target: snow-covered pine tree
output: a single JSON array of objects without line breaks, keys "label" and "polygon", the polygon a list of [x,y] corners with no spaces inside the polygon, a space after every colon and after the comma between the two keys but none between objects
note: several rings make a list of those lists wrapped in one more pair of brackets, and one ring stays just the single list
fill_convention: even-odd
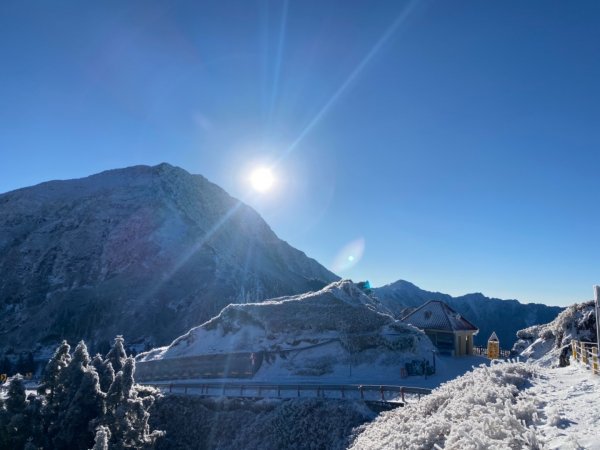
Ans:
[{"label": "snow-covered pine tree", "polygon": [[70,353],[70,346],[67,341],[63,341],[54,354],[48,362],[43,373],[40,385],[39,384],[38,392],[42,395],[46,395],[49,390],[49,401],[52,401],[56,385],[60,371],[66,367],[69,363],[71,358]]},{"label": "snow-covered pine tree", "polygon": [[113,382],[115,377],[115,373],[111,363],[109,360],[104,361],[100,354],[97,354],[92,360],[91,364],[93,365],[97,372],[100,380],[100,387],[102,391],[106,393],[110,387]]},{"label": "snow-covered pine tree", "polygon": [[147,388],[142,388],[143,396],[138,395],[138,390],[134,383],[135,362],[133,358],[126,358],[121,371],[117,375],[107,394],[106,403],[106,412],[104,424],[110,428],[112,436],[110,440],[109,449],[114,450],[151,448],[158,437],[162,436],[164,433],[160,431],[150,431],[148,421],[150,416],[148,412],[158,392],[149,393]]},{"label": "snow-covered pine tree", "polygon": [[90,422],[102,416],[104,412],[104,395],[101,391],[99,379],[94,367],[90,364],[90,360],[86,345],[82,340],[77,346],[69,364],[60,371],[52,404],[48,409],[50,422],[49,436],[52,440],[52,447],[56,449],[77,449],[86,450],[93,444],[94,434],[90,426]]},{"label": "snow-covered pine tree", "polygon": [[0,396],[0,449],[9,448],[8,443],[7,426],[10,417],[5,408],[5,403],[4,399]]},{"label": "snow-covered pine tree", "polygon": [[[37,448],[39,447],[33,444],[37,443],[41,444],[45,441],[44,430],[43,412],[44,404],[44,397],[33,393],[32,393],[27,396],[27,405],[25,411],[29,440],[28,438],[28,443],[29,447]],[[27,445],[25,447],[27,450]]]},{"label": "snow-covered pine tree", "polygon": [[31,438],[29,438],[24,447],[24,450],[41,450],[39,449],[41,448],[34,444],[34,440]]},{"label": "snow-covered pine tree", "polygon": [[0,434],[7,444],[6,448],[23,448],[29,436],[29,431],[27,425],[27,418],[25,414],[27,406],[25,387],[21,377],[18,375],[11,379],[8,390],[5,402],[5,414],[3,414],[1,426],[5,429]]},{"label": "snow-covered pine tree", "polygon": [[119,372],[122,368],[125,361],[127,357],[124,346],[124,339],[120,334],[115,338],[113,346],[106,356],[106,359],[111,362],[114,371]]},{"label": "snow-covered pine tree", "polygon": [[93,448],[89,450],[110,450],[108,445],[110,437],[110,432],[108,427],[102,426],[98,426],[96,430],[95,438],[95,442]]}]

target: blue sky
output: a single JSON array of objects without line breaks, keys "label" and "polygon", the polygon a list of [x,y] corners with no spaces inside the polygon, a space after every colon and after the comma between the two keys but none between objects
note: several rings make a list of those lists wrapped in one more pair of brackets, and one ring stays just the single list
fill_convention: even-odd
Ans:
[{"label": "blue sky", "polygon": [[[592,285],[600,282],[600,209],[598,179],[600,153],[600,3],[596,1],[327,1],[248,1],[199,2],[59,2],[3,1],[0,9],[0,193],[46,180],[80,177],[111,168],[167,162],[201,174],[256,207],[278,235],[343,276],[380,285],[402,278],[428,289],[455,294],[479,291],[491,296],[563,305],[592,297]],[[277,185],[264,195],[252,194],[246,178],[253,167],[273,164]],[[355,257],[352,267],[343,268],[348,244]]]}]

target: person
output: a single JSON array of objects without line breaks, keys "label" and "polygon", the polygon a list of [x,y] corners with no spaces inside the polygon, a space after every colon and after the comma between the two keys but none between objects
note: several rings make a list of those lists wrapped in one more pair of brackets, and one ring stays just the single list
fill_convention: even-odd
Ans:
[{"label": "person", "polygon": [[565,367],[570,365],[570,345],[566,345],[562,347],[559,358],[559,367]]}]

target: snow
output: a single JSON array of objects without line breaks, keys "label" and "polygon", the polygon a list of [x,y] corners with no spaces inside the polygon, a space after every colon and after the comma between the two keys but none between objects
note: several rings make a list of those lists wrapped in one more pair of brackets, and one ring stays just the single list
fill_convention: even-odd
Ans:
[{"label": "snow", "polygon": [[542,421],[537,428],[548,449],[581,449],[600,450],[600,377],[593,375],[581,365],[575,363],[568,367],[543,369],[533,382],[533,386],[527,392],[541,401],[541,411],[539,415]]},{"label": "snow", "polygon": [[[366,385],[385,385],[426,388],[433,389],[466,373],[475,367],[490,364],[488,359],[478,356],[468,356],[457,358],[449,356],[436,356],[436,373],[428,376],[421,375],[415,376],[401,377],[397,366],[378,364],[362,364],[358,365],[338,364],[333,366],[331,372],[324,375],[313,376],[292,374],[287,368],[282,367],[279,360],[273,364],[263,363],[263,367],[250,379],[216,378],[201,378],[160,380],[160,384],[184,384],[203,383],[236,382],[251,386],[252,383],[291,384]],[[143,382],[147,384],[152,384],[151,380]]]},{"label": "snow", "polygon": [[434,347],[425,334],[413,326],[398,321],[381,311],[377,300],[367,295],[349,280],[332,283],[319,291],[276,299],[260,303],[232,304],[223,309],[219,315],[175,340],[171,345],[138,355],[137,360],[140,365],[148,362],[218,354],[225,355],[259,353],[264,356],[260,368],[253,379],[274,382],[296,382],[304,378],[313,383],[327,378],[327,382],[338,382],[345,378],[358,382],[387,382],[392,379],[396,385],[400,379],[400,368],[413,361],[432,361]]},{"label": "snow", "polygon": [[359,450],[396,448],[411,449],[522,449],[600,449],[600,407],[600,377],[593,375],[581,365],[574,365],[564,368],[550,368],[530,363],[500,363],[487,367],[483,366],[443,385],[421,401],[380,415],[375,421],[362,427],[350,448]]},{"label": "snow", "polygon": [[556,319],[547,324],[533,326],[519,331],[517,335],[519,339],[513,348],[522,358],[534,360],[539,364],[547,367],[556,366],[562,349],[570,344],[571,340],[578,340],[590,342],[595,342],[596,334],[594,308],[594,303],[590,301],[572,305],[559,314]]}]

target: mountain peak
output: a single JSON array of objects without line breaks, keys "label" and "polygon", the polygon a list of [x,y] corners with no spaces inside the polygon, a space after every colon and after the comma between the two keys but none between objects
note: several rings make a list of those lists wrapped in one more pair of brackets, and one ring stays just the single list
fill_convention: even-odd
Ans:
[{"label": "mountain peak", "polygon": [[111,170],[80,179],[48,182],[0,195],[0,272],[4,275],[0,287],[0,334],[3,345],[28,349],[38,342],[57,342],[63,338],[98,342],[124,333],[128,341],[146,339],[156,344],[168,342],[186,330],[209,319],[229,303],[256,301],[318,289],[338,278],[315,261],[278,238],[258,213],[203,177],[166,163],[153,166],[137,166]]}]

